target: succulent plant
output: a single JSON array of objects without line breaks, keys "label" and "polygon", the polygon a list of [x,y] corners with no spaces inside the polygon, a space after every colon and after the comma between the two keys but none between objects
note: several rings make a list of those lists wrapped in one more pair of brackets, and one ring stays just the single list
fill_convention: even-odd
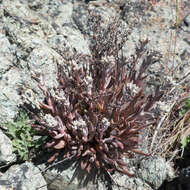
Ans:
[{"label": "succulent plant", "polygon": [[[46,148],[53,153],[48,161],[51,162],[56,158],[63,153],[63,159],[72,157],[76,160],[77,166],[88,173],[94,172],[99,175],[103,173],[111,174],[116,171],[131,176],[135,175],[126,169],[127,164],[124,160],[125,157],[132,158],[137,154],[144,155],[149,155],[138,149],[139,140],[138,137],[142,130],[155,122],[155,119],[150,111],[152,106],[162,96],[162,92],[157,87],[154,94],[144,94],[146,83],[144,73],[147,67],[156,61],[155,57],[155,53],[151,53],[147,54],[140,65],[139,69],[137,69],[138,63],[143,54],[147,41],[143,41],[137,49],[136,54],[130,62],[126,60],[123,56],[119,54],[121,48],[118,47],[122,44],[115,44],[113,53],[106,53],[107,59],[104,59],[105,53],[105,48],[101,54],[100,48],[95,48],[91,47],[92,55],[83,55],[75,56],[74,61],[82,64],[81,68],[71,69],[67,74],[61,65],[58,65],[58,79],[59,86],[54,88],[55,94],[54,96],[46,88],[42,81],[34,77],[38,81],[39,85],[45,96],[45,100],[39,104],[45,114],[50,116],[56,120],[53,125],[39,117],[32,126],[37,130],[43,132],[51,138],[45,145]],[[93,44],[97,46],[101,44],[101,40]],[[66,60],[67,64],[70,61]]]}]

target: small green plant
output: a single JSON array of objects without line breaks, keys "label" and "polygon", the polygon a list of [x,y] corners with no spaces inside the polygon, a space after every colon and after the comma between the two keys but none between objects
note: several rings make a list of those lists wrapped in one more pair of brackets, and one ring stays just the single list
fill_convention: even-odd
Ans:
[{"label": "small green plant", "polygon": [[[180,115],[181,117],[188,118],[188,114],[186,117],[187,112],[190,110],[190,98],[188,98],[185,102],[185,104],[180,112]],[[184,134],[180,142],[181,143],[181,147],[183,151],[184,151],[184,150],[188,143],[190,143],[190,137],[189,132],[188,132],[184,133]],[[187,119],[187,123],[189,120]]]},{"label": "small green plant", "polygon": [[13,148],[14,151],[18,156],[19,161],[30,160],[30,156],[31,151],[35,151],[34,152],[39,149],[39,148],[45,139],[47,137],[41,137],[38,139],[34,140],[35,131],[31,128],[29,123],[29,119],[26,113],[22,112],[21,111],[19,115],[13,124],[11,121],[6,124],[8,131],[7,129],[7,134],[10,138],[12,140]]},{"label": "small green plant", "polygon": [[180,116],[183,116],[189,109],[190,111],[190,99],[189,97],[186,101],[184,106],[180,112]]},{"label": "small green plant", "polygon": [[181,141],[180,144],[181,142],[181,147],[184,151],[184,148],[188,145],[186,144],[190,143],[190,136],[184,136]]}]

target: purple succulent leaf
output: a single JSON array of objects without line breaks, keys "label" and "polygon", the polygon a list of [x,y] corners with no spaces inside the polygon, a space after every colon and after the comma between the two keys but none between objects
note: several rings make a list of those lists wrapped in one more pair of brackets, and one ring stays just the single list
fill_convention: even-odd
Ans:
[{"label": "purple succulent leaf", "polygon": [[59,155],[59,151],[57,151],[48,159],[48,163],[53,162],[58,155]]},{"label": "purple succulent leaf", "polygon": [[88,164],[86,160],[81,160],[81,169],[85,170],[84,169],[87,167],[87,163]]},{"label": "purple succulent leaf", "polygon": [[143,151],[136,149],[130,149],[130,151],[135,153],[138,154],[146,156],[150,156],[150,154],[146,153],[143,152]]},{"label": "purple succulent leaf", "polygon": [[82,140],[85,142],[89,141],[88,140],[88,128],[86,127],[82,129]]},{"label": "purple succulent leaf", "polygon": [[40,105],[41,109],[48,111],[52,113],[53,111],[53,107],[48,105],[41,102],[40,101]]},{"label": "purple succulent leaf", "polygon": [[127,166],[128,164],[121,159],[117,159],[118,164],[122,166]]},{"label": "purple succulent leaf", "polygon": [[66,143],[63,139],[59,140],[53,147],[53,148],[58,149],[63,149],[65,147]]},{"label": "purple succulent leaf", "polygon": [[115,141],[120,148],[121,149],[122,149],[123,151],[124,147],[123,143],[116,139],[115,140]]},{"label": "purple succulent leaf", "polygon": [[96,129],[95,125],[94,125],[90,122],[88,126],[89,130],[89,140],[93,138],[95,135]]},{"label": "purple succulent leaf", "polygon": [[64,137],[65,133],[62,133],[56,134],[53,132],[50,133],[50,134],[52,138],[56,139],[60,139],[60,138]]},{"label": "purple succulent leaf", "polygon": [[50,148],[51,147],[56,143],[54,139],[52,139],[52,140],[48,142],[45,144],[45,148]]},{"label": "purple succulent leaf", "polygon": [[88,155],[91,155],[92,157],[93,153],[88,149],[81,155],[84,157]]},{"label": "purple succulent leaf", "polygon": [[121,173],[125,174],[130,177],[134,177],[135,175],[130,173],[127,169],[123,168],[118,168],[117,166],[116,170]]},{"label": "purple succulent leaf", "polygon": [[147,103],[145,106],[144,110],[147,111],[152,107],[154,103],[160,99],[163,95],[163,91],[161,91],[159,90],[159,86],[157,86],[154,97],[153,95],[149,95],[147,99],[148,102]]}]

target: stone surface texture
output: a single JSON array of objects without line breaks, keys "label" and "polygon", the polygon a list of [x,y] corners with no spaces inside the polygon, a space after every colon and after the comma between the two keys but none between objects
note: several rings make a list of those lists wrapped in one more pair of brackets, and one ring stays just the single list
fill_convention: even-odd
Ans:
[{"label": "stone surface texture", "polygon": [[1,129],[0,131],[0,166],[9,165],[11,163],[15,162],[16,160],[16,156],[13,152],[12,142],[11,141],[2,131]]},{"label": "stone surface texture", "polygon": [[20,165],[14,165],[9,168],[1,177],[0,175],[0,187],[10,188],[18,190],[34,190],[38,189],[47,190],[46,183],[46,182],[40,172],[40,170],[31,163],[30,162],[26,162]]},{"label": "stone surface texture", "polygon": [[[133,54],[140,40],[149,39],[148,49],[158,51],[162,57],[160,61],[151,66],[148,70],[148,82],[149,86],[157,84],[162,86],[166,81],[173,86],[176,96],[169,96],[160,103],[161,109],[164,113],[168,111],[167,107],[181,94],[188,90],[190,83],[190,4],[190,0],[183,0],[183,4],[179,4],[179,10],[176,14],[176,1],[168,0],[141,1],[139,0],[99,0],[95,1],[77,0],[0,0],[0,111],[0,127],[3,127],[4,123],[9,121],[13,121],[19,111],[19,107],[27,104],[34,108],[39,108],[39,102],[43,100],[43,95],[36,82],[32,79],[31,75],[35,73],[42,78],[46,86],[50,89],[57,84],[56,78],[57,72],[57,63],[64,64],[63,58],[69,47],[70,53],[66,56],[71,57],[76,53],[90,54],[89,44],[89,40],[88,36],[92,33],[92,24],[88,10],[92,10],[101,16],[103,27],[115,17],[121,18],[122,26],[122,30],[127,31],[128,37],[123,50],[125,56],[129,56]],[[114,180],[121,186],[120,189],[147,190],[157,189],[166,179],[172,178],[173,174],[172,168],[163,158],[152,158],[142,160],[138,166],[131,164],[138,175],[134,178],[129,178],[126,176],[115,175]],[[6,185],[10,185],[15,190],[36,190],[36,188],[44,185],[41,189],[47,189],[46,184],[41,174],[34,175],[40,171],[30,163],[27,162],[23,164],[11,166],[0,178],[0,189],[3,189],[2,182]],[[76,179],[69,185],[73,172],[72,168],[68,168],[60,173],[55,169],[49,170],[43,174],[48,184],[50,181],[49,190],[74,190],[78,189]],[[16,158],[12,151],[11,141],[0,130],[0,165],[16,162]],[[96,186],[90,185],[82,189],[95,190]],[[100,182],[99,189],[106,189]],[[44,170],[44,165],[39,167]],[[74,63],[76,67],[80,66]],[[117,189],[116,185],[113,190]]]}]

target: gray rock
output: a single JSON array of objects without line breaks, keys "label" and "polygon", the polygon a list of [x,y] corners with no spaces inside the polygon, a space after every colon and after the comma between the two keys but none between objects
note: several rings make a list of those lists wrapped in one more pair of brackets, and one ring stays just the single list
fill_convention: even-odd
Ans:
[{"label": "gray rock", "polygon": [[0,54],[0,123],[13,119],[16,113],[17,113],[17,109],[16,104],[17,106],[20,102],[20,98],[17,93],[15,89],[12,89],[19,80],[20,76],[17,68],[13,68],[14,56],[12,52],[12,47],[5,35],[0,33],[0,47],[1,45]]},{"label": "gray rock", "polygon": [[184,21],[187,27],[190,27],[190,14],[189,14],[185,17]]},{"label": "gray rock", "polygon": [[[129,177],[126,175],[119,174],[117,171],[113,176],[112,174],[112,179],[114,180],[113,189],[117,189],[119,185],[120,189],[121,190],[131,189],[136,190],[153,190],[158,189],[165,180],[170,181],[175,177],[175,173],[171,165],[162,158],[160,157],[144,157],[146,158],[130,159],[128,161],[128,168],[127,168],[130,172],[135,174],[135,177]],[[43,173],[48,185],[49,190],[68,190],[72,189],[73,190],[78,189],[85,190],[89,190],[97,189],[102,190],[106,188],[105,184],[100,180],[98,181],[98,185],[94,185],[90,181],[87,186],[79,188],[78,186],[79,182],[77,178],[72,176],[75,176],[75,170],[71,162],[66,162],[56,165],[52,164],[48,165],[49,169],[46,170],[47,166],[45,164],[38,164],[39,169],[46,172]],[[48,154],[41,159],[42,163],[48,160]],[[73,179],[73,181],[70,180]]]},{"label": "gray rock", "polygon": [[9,70],[11,66],[11,62],[13,62],[14,57],[11,53],[11,45],[8,40],[4,34],[0,33],[0,48],[1,46],[0,53],[0,73],[1,77],[3,73],[4,74],[7,70]]},{"label": "gray rock", "polygon": [[[135,177],[129,177],[126,175],[119,174],[117,171],[113,176],[112,174],[112,179],[114,180],[113,189],[117,189],[117,186],[119,186],[121,190],[131,189],[136,190],[153,190],[158,189],[165,180],[170,181],[175,178],[175,173],[171,165],[162,158],[160,157],[146,157],[148,158],[143,158],[128,160],[128,168],[131,173],[135,173]],[[78,186],[79,182],[76,176],[72,182],[71,180],[75,174],[75,169],[72,164],[68,162],[69,163],[61,163],[57,165],[48,165],[49,169],[46,170],[46,164],[41,164],[37,166],[43,171],[44,169],[44,176],[48,184],[48,188],[51,190],[70,190],[70,189],[74,190],[78,189],[85,190],[89,190],[97,189],[102,190],[106,188],[104,183],[102,181],[98,181],[98,185],[93,185],[90,181],[86,187],[80,188]],[[48,155],[44,155],[43,159],[46,160],[45,157]]]},{"label": "gray rock", "polygon": [[55,85],[56,85],[57,67],[56,62],[53,60],[58,56],[56,52],[46,46],[41,46],[43,47],[33,49],[33,50],[29,55],[27,61],[28,59],[28,66],[30,71],[34,73],[37,73],[42,75],[44,82],[45,80],[45,85],[50,88],[51,88]]},{"label": "gray rock", "polygon": [[[42,159],[37,160],[41,163],[36,165],[42,170],[40,171],[44,171],[43,174],[46,181],[48,185],[48,190],[79,190],[77,189],[84,190],[95,190],[97,186],[90,183],[85,187],[79,187],[79,180],[78,182],[77,178],[73,178],[75,170],[72,167],[73,162],[66,162],[55,165],[50,164],[46,165],[45,163],[46,163],[49,157],[49,154],[45,154]],[[99,190],[100,188],[102,190],[106,188],[101,184],[99,184]]]},{"label": "gray rock", "polygon": [[[2,123],[13,119],[17,113],[19,105],[25,103],[32,105],[34,107],[39,107],[39,102],[43,100],[43,95],[36,84],[31,78],[31,73],[37,73],[42,75],[43,80],[48,88],[52,88],[56,83],[56,76],[57,72],[56,61],[62,64],[62,59],[60,55],[63,55],[65,51],[68,47],[79,53],[89,53],[88,45],[81,34],[80,31],[72,29],[72,16],[72,3],[68,2],[54,1],[49,2],[45,1],[43,5],[38,1],[31,1],[22,3],[21,1],[17,0],[11,3],[9,1],[3,2],[3,6],[7,8],[5,10],[6,16],[3,17],[4,21],[4,28],[6,32],[6,37],[4,34],[0,39],[1,49],[3,56],[0,56],[0,73],[2,73],[2,77],[0,79],[1,87],[3,88],[2,95],[0,94],[1,103],[0,104],[0,108],[2,111],[0,115],[1,121]],[[14,81],[10,80],[7,81],[7,76],[9,80],[14,71]],[[18,6],[18,10],[14,8]],[[10,67],[12,71],[9,71]],[[19,92],[20,96],[17,96]],[[58,42],[60,39],[61,43]],[[14,98],[12,94],[14,94]]]},{"label": "gray rock", "polygon": [[5,122],[13,120],[18,111],[18,107],[21,102],[21,98],[18,93],[17,89],[15,88],[19,83],[21,79],[20,77],[21,77],[19,70],[16,68],[14,68],[9,70],[1,77],[0,84],[0,122],[1,124]]},{"label": "gray rock", "polygon": [[[52,169],[47,171],[44,173],[44,177],[46,181],[48,184],[48,189],[51,190],[72,190],[81,189],[78,187],[78,183],[76,179],[70,184],[70,179],[71,181],[74,172],[75,171],[71,169],[73,168],[70,168],[64,171],[60,172],[59,170],[52,168]],[[62,168],[60,165],[59,168]]]},{"label": "gray rock", "polygon": [[[169,73],[170,77],[172,75],[173,78],[182,78],[182,76],[185,76],[185,72],[190,68],[187,69],[186,63],[181,61],[180,56],[185,51],[190,51],[190,46],[186,43],[189,32],[184,32],[181,30],[176,31],[176,18],[170,13],[175,11],[174,9],[175,5],[171,6],[167,1],[157,1],[156,5],[148,4],[142,1],[141,2],[133,1],[126,1],[123,11],[123,19],[127,22],[128,26],[131,30],[131,34],[129,35],[129,39],[127,42],[129,49],[138,43],[139,39],[144,39],[148,38],[150,40],[147,48],[157,51],[161,53],[162,57],[160,63],[160,65],[164,67],[163,71],[166,77],[168,71],[176,68],[174,73]],[[183,68],[185,65],[185,70],[183,73],[179,73],[179,69],[176,69],[180,64]]]},{"label": "gray rock", "polygon": [[0,132],[0,166],[3,166],[8,165],[16,161],[16,156],[13,152],[12,142],[11,141],[2,131],[1,129]]},{"label": "gray rock", "polygon": [[[120,190],[126,190],[124,189],[131,190],[129,189],[138,190],[153,190],[149,185],[140,178],[134,177],[131,178],[124,175],[120,175],[118,174],[114,176],[114,179],[116,183],[117,183],[120,187],[121,185]],[[116,186],[115,188],[117,188]]]},{"label": "gray rock", "polygon": [[174,171],[167,161],[166,163],[166,161],[163,158],[159,157],[151,157],[144,159],[139,162],[139,168],[137,171],[137,176],[143,180],[148,184],[154,189],[158,189],[162,184],[165,180],[170,180],[175,177],[175,175]]},{"label": "gray rock", "polygon": [[35,190],[39,188],[39,189],[43,190],[47,190],[46,183],[46,182],[40,172],[40,170],[31,163],[30,162],[26,162],[20,165],[14,165],[9,168],[1,177],[0,175],[0,181],[1,187],[0,185],[1,189],[2,187],[11,188],[15,190]]},{"label": "gray rock", "polygon": [[48,40],[47,40],[51,47],[53,49],[57,52],[58,52],[62,55],[64,55],[69,52],[67,52],[67,51],[69,47],[70,52],[70,56],[74,55],[77,51],[77,53],[90,54],[90,49],[89,51],[87,40],[85,40],[81,33],[77,30],[71,27],[67,26],[61,29],[61,34],[57,35],[53,35],[48,38]]},{"label": "gray rock", "polygon": [[[74,6],[72,16],[74,22],[82,34],[88,34],[88,35],[92,33],[92,26],[93,22],[92,21],[93,19],[94,18],[89,15],[89,11],[92,11],[99,15],[101,15],[101,25],[105,28],[110,21],[110,20],[117,16],[120,16],[116,13],[118,12],[112,7],[108,7],[101,3],[101,1],[96,2],[96,0],[93,5],[93,3],[88,6],[86,4],[82,3],[75,3]],[[96,6],[96,3],[100,3],[100,6]]]}]

